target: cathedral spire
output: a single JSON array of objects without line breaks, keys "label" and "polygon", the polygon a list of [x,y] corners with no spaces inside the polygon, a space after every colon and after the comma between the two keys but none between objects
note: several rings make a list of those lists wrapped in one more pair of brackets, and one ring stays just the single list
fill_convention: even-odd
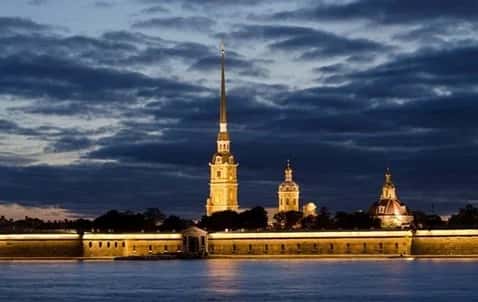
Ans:
[{"label": "cathedral spire", "polygon": [[227,117],[226,98],[225,77],[225,51],[224,44],[225,43],[221,42],[221,87],[220,108],[220,132],[227,132]]},{"label": "cathedral spire", "polygon": [[293,181],[292,173],[293,171],[290,164],[290,160],[287,160],[287,165],[284,172],[285,172],[285,181],[291,182],[292,181]]},{"label": "cathedral spire", "polygon": [[227,115],[226,102],[225,79],[225,54],[224,45],[225,44],[221,43],[221,90],[220,94],[219,125],[219,131],[217,141],[217,147],[218,153],[225,154],[230,154],[230,143],[229,134],[227,128]]},{"label": "cathedral spire", "polygon": [[382,200],[389,199],[394,200],[398,199],[396,192],[396,188],[392,180],[392,176],[391,172],[389,168],[387,168],[385,174],[385,180],[384,184],[382,188],[382,191],[380,199]]}]

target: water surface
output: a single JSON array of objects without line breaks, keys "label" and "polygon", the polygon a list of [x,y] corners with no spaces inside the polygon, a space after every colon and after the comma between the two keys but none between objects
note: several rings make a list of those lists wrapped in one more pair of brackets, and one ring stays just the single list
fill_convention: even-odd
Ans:
[{"label": "water surface", "polygon": [[132,262],[0,262],[0,301],[208,301],[422,301],[478,301],[477,283],[478,277],[478,261],[424,260],[415,261],[397,260],[369,260],[365,261],[323,260],[219,260],[211,260]]}]

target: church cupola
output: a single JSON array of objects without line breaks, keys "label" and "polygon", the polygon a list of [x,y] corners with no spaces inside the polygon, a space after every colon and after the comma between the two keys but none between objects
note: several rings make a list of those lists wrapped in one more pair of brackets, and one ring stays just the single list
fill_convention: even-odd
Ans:
[{"label": "church cupola", "polygon": [[290,161],[288,161],[286,167],[284,171],[284,181],[279,185],[278,192],[278,211],[280,212],[295,211],[299,211],[299,193],[300,195],[299,185],[293,181],[293,170],[291,166]]},{"label": "church cupola", "polygon": [[372,205],[369,211],[370,215],[381,220],[382,227],[387,228],[392,228],[408,226],[413,221],[413,217],[405,204],[400,201],[397,195],[396,188],[392,180],[392,175],[390,169],[387,169],[385,173],[385,180],[380,195],[379,200]]}]

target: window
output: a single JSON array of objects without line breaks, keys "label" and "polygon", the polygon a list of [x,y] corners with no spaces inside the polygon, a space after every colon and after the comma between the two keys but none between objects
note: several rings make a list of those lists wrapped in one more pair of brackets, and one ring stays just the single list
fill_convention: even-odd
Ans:
[{"label": "window", "polygon": [[379,243],[379,250],[383,250],[383,243]]},{"label": "window", "polygon": [[152,245],[149,245],[149,250],[151,253],[153,249]]},{"label": "window", "polygon": [[367,243],[363,243],[363,252],[365,253],[367,250]]},{"label": "window", "polygon": [[248,252],[251,253],[252,251],[252,244],[249,244],[248,248]]},{"label": "window", "polygon": [[332,242],[329,247],[329,248],[332,252],[334,249],[334,245]]},{"label": "window", "polygon": [[317,250],[317,245],[315,242],[313,245],[313,250]]},{"label": "window", "polygon": [[210,247],[209,248],[210,252],[214,252],[214,245],[212,244],[208,246]]},{"label": "window", "polygon": [[99,244],[99,248],[103,247],[102,246],[102,242],[100,240]]},{"label": "window", "polygon": [[285,245],[283,244],[281,244],[281,252],[284,252],[285,250]]},{"label": "window", "polygon": [[218,178],[221,177],[221,171],[217,171],[216,175],[217,175]]},{"label": "window", "polygon": [[350,253],[350,243],[347,243],[346,246],[346,252],[349,253]]},{"label": "window", "polygon": [[385,211],[385,207],[383,206],[379,206],[378,209],[379,214],[383,214]]},{"label": "window", "polygon": [[236,246],[234,243],[232,246],[232,252],[235,253],[236,251]]},{"label": "window", "polygon": [[301,243],[297,244],[297,250],[300,250],[301,248],[301,244],[299,244]]},{"label": "window", "polygon": [[92,248],[92,244],[93,246],[92,242],[89,242],[89,248]]},{"label": "window", "polygon": [[168,252],[168,246],[166,245],[164,245],[164,251],[167,252]]},{"label": "window", "polygon": [[123,240],[122,245],[123,249],[125,246],[125,242]]},{"label": "window", "polygon": [[114,244],[116,249],[118,246],[118,242],[115,242]]},{"label": "window", "polygon": [[107,248],[110,248],[110,242],[107,242]]},{"label": "window", "polygon": [[268,249],[268,244],[265,244],[264,246],[264,250],[267,254],[269,247]]},{"label": "window", "polygon": [[397,243],[395,243],[395,249],[398,250],[399,248],[399,244]]}]

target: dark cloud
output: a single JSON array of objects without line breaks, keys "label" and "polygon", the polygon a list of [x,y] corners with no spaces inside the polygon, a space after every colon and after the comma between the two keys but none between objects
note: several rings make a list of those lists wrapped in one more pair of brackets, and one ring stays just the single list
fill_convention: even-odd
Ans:
[{"label": "dark cloud", "polygon": [[215,21],[205,17],[194,16],[192,17],[174,17],[156,18],[135,22],[133,25],[134,28],[159,28],[179,30],[198,31],[204,32],[210,31],[213,26],[215,25]]},{"label": "dark cloud", "polygon": [[347,56],[368,53],[372,53],[383,52],[391,49],[391,47],[366,39],[349,38],[332,33],[307,27],[278,25],[248,25],[242,26],[238,30],[226,35],[228,40],[260,40],[268,43],[268,48],[273,51],[278,50],[286,52],[298,52],[301,58],[306,60],[320,57]]},{"label": "dark cloud", "polygon": [[170,12],[170,10],[162,5],[153,5],[155,6],[148,7],[141,10],[141,13],[146,14],[166,13],[168,13]]},{"label": "dark cloud", "polygon": [[36,23],[29,19],[22,18],[16,17],[0,17],[0,37],[9,36],[13,34],[36,34],[45,32],[52,29],[52,27],[47,25]]},{"label": "dark cloud", "polygon": [[47,97],[57,99],[111,101],[126,101],[125,97],[134,95],[139,96],[161,96],[173,95],[180,91],[184,93],[203,90],[199,87],[164,78],[151,78],[139,73],[122,71],[105,68],[96,68],[75,63],[71,61],[46,56],[28,57],[29,58],[15,56],[0,59],[0,83],[3,93],[13,94],[31,97]]},{"label": "dark cloud", "polygon": [[474,1],[464,0],[440,2],[439,6],[435,0],[413,1],[387,0],[388,1],[374,0],[361,0],[349,2],[344,4],[327,4],[321,3],[314,8],[302,8],[292,11],[280,12],[274,15],[274,19],[279,20],[283,20],[288,18],[297,19],[332,20],[330,21],[358,19],[385,24],[417,23],[448,18],[456,20],[465,20],[474,21],[478,16],[478,4]]},{"label": "dark cloud", "polygon": [[115,5],[115,2],[109,1],[95,1],[94,4],[95,7],[104,8],[110,8]]}]

